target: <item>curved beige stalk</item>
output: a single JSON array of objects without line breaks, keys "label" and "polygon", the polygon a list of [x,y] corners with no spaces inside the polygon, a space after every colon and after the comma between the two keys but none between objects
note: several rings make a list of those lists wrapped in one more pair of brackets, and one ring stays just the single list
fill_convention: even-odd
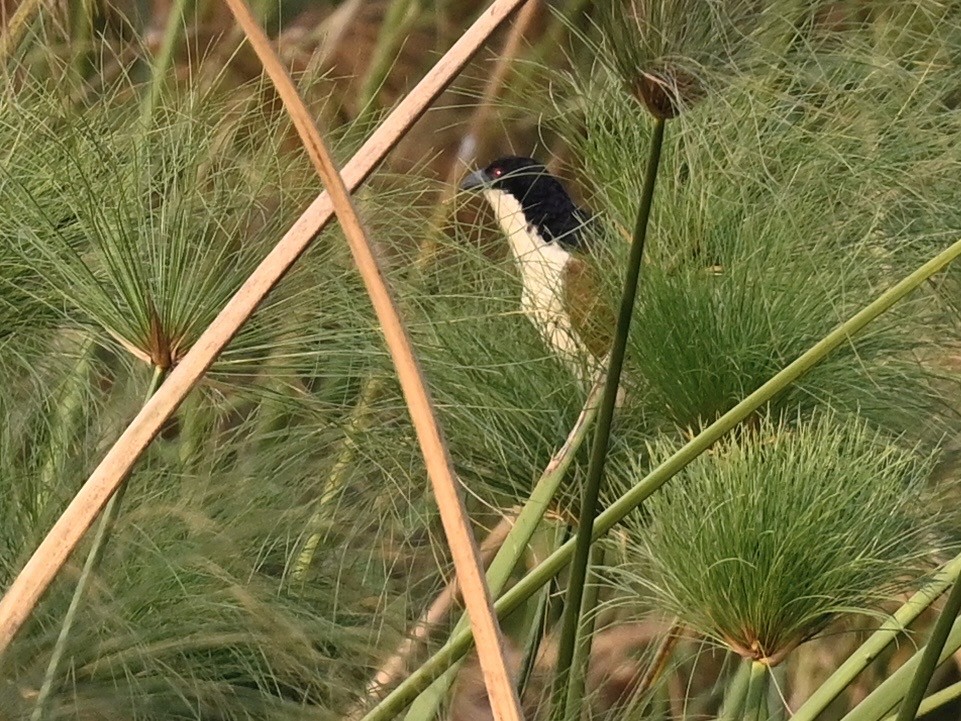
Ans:
[{"label": "curved beige stalk", "polygon": [[494,717],[498,721],[521,721],[522,715],[516,688],[507,666],[504,641],[493,607],[477,543],[471,528],[463,497],[424,377],[398,309],[361,219],[325,142],[288,73],[244,0],[225,0],[261,61],[295,126],[314,168],[325,184],[354,260],[370,298],[396,370],[430,479],[456,574],[474,634],[478,655]]},{"label": "curved beige stalk", "polygon": [[[141,410],[100,463],[26,564],[0,601],[0,655],[4,652],[60,569],[110,497],[166,421],[240,328],[308,246],[313,238],[330,220],[334,212],[330,196],[323,192],[306,210],[236,293],[170,374],[159,390]],[[525,0],[495,0],[390,115],[344,168],[342,174],[345,185],[352,190],[362,183],[493,32]]]},{"label": "curved beige stalk", "polygon": [[508,76],[520,53],[524,36],[537,16],[543,0],[529,0],[519,12],[496,59],[491,73],[485,85],[481,99],[471,114],[466,131],[462,137],[455,156],[451,162],[441,190],[437,209],[429,223],[429,228],[419,249],[416,265],[421,270],[426,269],[432,261],[437,249],[437,236],[450,212],[450,206],[458,190],[458,180],[476,162],[484,128],[490,123],[495,103],[503,91]]},{"label": "curved beige stalk", "polygon": [[43,4],[43,0],[26,0],[19,5],[0,35],[0,63],[5,63],[10,55],[15,51],[33,15],[39,11]]}]

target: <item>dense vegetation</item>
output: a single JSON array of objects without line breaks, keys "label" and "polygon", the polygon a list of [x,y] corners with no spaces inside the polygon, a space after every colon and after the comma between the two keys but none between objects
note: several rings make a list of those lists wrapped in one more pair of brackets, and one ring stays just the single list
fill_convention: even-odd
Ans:
[{"label": "dense vegetation", "polygon": [[[454,191],[465,168],[511,151],[544,159],[596,215],[591,257],[610,305],[618,303],[654,128],[668,116],[642,271],[601,494],[605,532],[594,546],[582,632],[570,685],[585,718],[884,719],[923,677],[905,663],[928,638],[958,574],[957,462],[960,269],[949,267],[827,353],[794,383],[779,386],[718,442],[685,456],[738,403],[889,288],[961,239],[961,6],[924,0],[831,1],[653,0],[617,3],[574,1],[528,6],[498,32],[355,197],[385,266],[437,408],[474,528],[501,587],[514,588],[503,626],[528,718],[549,718],[567,571],[535,581],[530,572],[571,537],[589,464],[587,444],[562,457],[566,473],[544,471],[577,425],[590,390],[545,345],[519,309],[519,279],[488,208]],[[378,323],[340,231],[332,223],[259,308],[144,454],[100,531],[91,531],[0,660],[0,719],[387,719],[407,711],[411,720],[490,718],[477,664],[434,656],[459,629],[460,602],[442,601],[453,571],[419,446]],[[321,189],[276,93],[228,12],[218,2],[41,3],[4,8],[0,134],[0,589],[6,589],[120,432]],[[474,1],[252,2],[340,160],[344,161],[485,6]],[[961,626],[951,630],[924,709],[955,718],[961,687]],[[431,628],[400,656],[394,655],[432,607]],[[85,571],[96,533],[107,539]]]}]

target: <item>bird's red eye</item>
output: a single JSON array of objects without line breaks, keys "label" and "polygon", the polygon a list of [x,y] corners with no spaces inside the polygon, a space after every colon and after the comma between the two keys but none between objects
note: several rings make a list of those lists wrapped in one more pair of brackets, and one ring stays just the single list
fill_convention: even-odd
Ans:
[{"label": "bird's red eye", "polygon": [[503,170],[500,168],[494,168],[491,173],[494,178],[499,177],[503,174]]}]

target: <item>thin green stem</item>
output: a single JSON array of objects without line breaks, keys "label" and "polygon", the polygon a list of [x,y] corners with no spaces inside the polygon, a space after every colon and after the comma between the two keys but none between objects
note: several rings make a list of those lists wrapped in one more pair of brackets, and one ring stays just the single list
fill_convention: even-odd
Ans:
[{"label": "thin green stem", "polygon": [[521,660],[517,686],[518,696],[523,700],[534,674],[538,657],[547,628],[551,594],[549,586],[541,590],[536,600],[536,608],[533,614],[524,645],[524,654]]},{"label": "thin green stem", "polygon": [[[404,721],[430,721],[435,718],[457,676],[460,666],[460,655],[458,657],[451,659],[451,664],[426,687],[412,702]],[[400,706],[397,711],[402,711],[404,706]]]},{"label": "thin green stem", "polygon": [[752,662],[748,660],[743,660],[731,679],[726,689],[723,712],[721,718],[725,721],[741,721],[746,707],[747,696],[749,692],[753,667]]},{"label": "thin green stem", "polygon": [[[493,598],[502,591],[515,567],[525,552],[532,537],[554,497],[577,451],[583,442],[598,412],[599,398],[604,389],[597,383],[589,394],[579,418],[561,449],[556,453],[534,488],[528,500],[515,520],[514,525],[489,567],[486,578]],[[412,703],[408,719],[433,719],[456,676],[457,665],[453,664],[429,681],[429,687],[418,690],[419,697]],[[467,616],[463,615],[455,627],[453,635],[470,632]]]},{"label": "thin green stem", "polygon": [[[961,255],[961,239],[891,287],[853,316],[841,324],[774,376],[720,417],[642,479],[597,517],[593,537],[602,536],[675,475],[761,406],[783,391],[841,345],[851,343],[853,336]],[[364,717],[362,721],[385,721],[393,717],[457,659],[464,655],[471,646],[472,636],[469,629],[452,634],[450,639],[438,652],[412,673]],[[564,567],[573,556],[574,542],[567,542],[523,578],[497,601],[495,608],[501,619],[522,604]]]},{"label": "thin green stem", "polygon": [[370,376],[364,381],[357,404],[352,409],[344,429],[344,433],[337,459],[325,484],[315,510],[307,524],[308,536],[293,565],[291,577],[295,583],[303,583],[312,564],[315,553],[323,537],[321,529],[324,518],[328,516],[331,505],[339,495],[354,464],[357,452],[356,439],[371,426],[376,416],[373,412],[373,408],[385,385],[384,377]]},{"label": "thin green stem", "polygon": [[[923,656],[924,649],[916,654],[892,674],[844,717],[841,721],[877,721],[890,712],[904,697]],[[935,665],[940,665],[961,647],[961,620],[957,620],[953,624]]]},{"label": "thin green stem", "polygon": [[752,661],[750,665],[750,673],[744,709],[741,718],[745,721],[762,721],[766,707],[766,692],[769,680],[768,667],[759,661]]},{"label": "thin green stem", "polygon": [[144,126],[148,124],[155,108],[166,80],[166,76],[171,63],[176,43],[180,35],[180,30],[184,23],[184,16],[188,0],[176,0],[170,9],[160,48],[152,64],[151,81],[141,111],[141,121]]},{"label": "thin green stem", "polygon": [[361,85],[358,106],[361,112],[368,112],[377,93],[387,77],[398,53],[410,36],[410,30],[414,21],[419,15],[419,3],[415,0],[392,0],[380,28],[376,44]]},{"label": "thin green stem", "polygon": [[792,721],[812,721],[819,716],[862,671],[869,665],[923,612],[961,576],[961,553],[941,569],[927,585],[916,593],[879,629],[872,634],[792,715]]},{"label": "thin green stem", "polygon": [[[80,604],[97,569],[119,511],[127,484],[125,481],[108,502],[102,513],[90,548],[53,650],[31,716],[31,721],[42,721],[47,715],[49,701],[59,679],[61,664],[77,614]],[[160,366],[155,366],[144,402],[156,392],[164,375],[164,371]]]},{"label": "thin green stem", "polygon": [[[600,589],[600,584],[595,578],[595,582],[585,581],[585,587],[573,661],[567,683],[565,704],[567,709],[573,709],[581,702],[585,695],[587,669],[590,663],[592,644],[596,626],[596,614],[591,611],[596,608]],[[603,564],[603,548],[595,545],[592,549],[592,561],[590,565],[594,567]]]},{"label": "thin green stem", "polygon": [[914,721],[922,700],[933,675],[953,624],[961,610],[961,582],[956,581],[936,622],[910,685],[897,715],[897,721]]},{"label": "thin green stem", "polygon": [[787,717],[787,710],[784,700],[784,690],[786,687],[788,676],[787,664],[782,663],[769,669],[770,680],[767,698],[767,715],[768,721],[785,721]]},{"label": "thin green stem", "polygon": [[[921,703],[918,710],[917,717],[922,717],[961,697],[961,680],[944,688],[937,692],[932,694],[924,699]],[[883,720],[885,721],[896,721],[895,715],[890,715]]]},{"label": "thin green stem", "polygon": [[492,595],[502,591],[515,567],[526,550],[531,537],[548,510],[578,450],[583,443],[599,411],[598,402],[599,388],[595,387],[588,396],[578,421],[562,447],[554,456],[535,486],[528,500],[518,515],[513,528],[491,564],[488,573],[488,580]]},{"label": "thin green stem", "polygon": [[579,718],[579,709],[568,707],[566,690],[577,643],[577,635],[582,613],[589,613],[590,609],[582,608],[583,593],[588,569],[600,488],[603,480],[613,418],[641,268],[655,185],[663,144],[665,121],[659,117],[655,123],[623,289],[613,342],[609,358],[607,377],[592,444],[591,455],[579,513],[577,532],[559,644],[557,668],[554,683],[554,696],[557,706],[556,719]]}]

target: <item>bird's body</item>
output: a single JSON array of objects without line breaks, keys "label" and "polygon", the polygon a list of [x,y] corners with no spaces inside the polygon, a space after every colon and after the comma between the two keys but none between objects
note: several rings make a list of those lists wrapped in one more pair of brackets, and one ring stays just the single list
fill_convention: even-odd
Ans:
[{"label": "bird's body", "polygon": [[583,236],[590,214],[577,207],[559,181],[548,173],[544,166],[528,158],[504,158],[467,177],[461,187],[481,190],[494,211],[500,225],[508,239],[522,282],[521,307],[537,328],[547,345],[573,368],[582,379],[609,350],[612,323],[609,311],[599,299]]},{"label": "bird's body", "polygon": [[538,230],[528,223],[519,202],[511,195],[500,190],[488,189],[484,193],[508,239],[513,256],[522,277],[521,308],[531,319],[548,345],[564,358],[574,360],[585,357],[585,349],[574,329],[569,311],[565,302],[564,283],[567,267],[573,260],[571,252],[557,244],[545,243],[538,235]]}]

